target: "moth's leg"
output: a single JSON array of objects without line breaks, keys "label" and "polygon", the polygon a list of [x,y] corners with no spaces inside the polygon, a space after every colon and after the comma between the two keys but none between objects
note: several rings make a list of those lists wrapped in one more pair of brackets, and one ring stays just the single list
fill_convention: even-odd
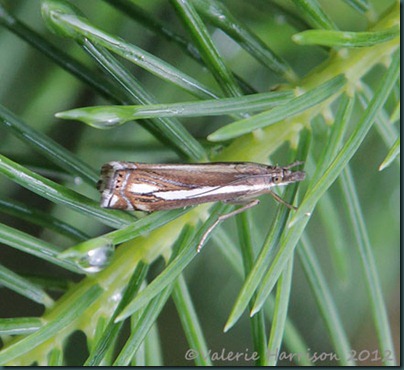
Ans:
[{"label": "moth's leg", "polygon": [[202,248],[204,243],[209,235],[219,223],[225,220],[243,212],[250,208],[256,206],[259,202],[258,198],[253,200],[247,203],[245,203],[245,201],[243,206],[233,211],[226,214],[220,215],[216,220],[208,229],[203,235],[197,247],[197,252],[199,253]]},{"label": "moth's leg", "polygon": [[[262,192],[254,192],[256,193],[251,193],[247,195],[232,199],[227,201],[223,201],[224,203],[241,204],[246,204],[251,198],[252,197],[256,197],[264,193]],[[275,200],[291,209],[296,211],[298,208],[288,203],[273,191],[268,189],[269,190],[265,190],[265,194],[270,194]],[[300,164],[302,162],[295,162]]]},{"label": "moth's leg", "polygon": [[269,190],[268,189],[268,193],[276,200],[282,204],[283,204],[289,208],[289,209],[294,210],[296,211],[297,209],[298,208],[288,203],[275,193],[273,191]]}]

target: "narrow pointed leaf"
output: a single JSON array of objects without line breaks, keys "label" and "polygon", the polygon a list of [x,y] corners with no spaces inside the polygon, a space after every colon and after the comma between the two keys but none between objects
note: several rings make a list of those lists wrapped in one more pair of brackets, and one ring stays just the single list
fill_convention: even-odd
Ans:
[{"label": "narrow pointed leaf", "polygon": [[352,32],[338,31],[316,30],[309,30],[293,35],[292,40],[301,45],[320,45],[334,47],[369,47],[377,44],[386,42],[394,38],[399,37],[400,33],[400,29],[398,25],[382,31],[366,32]]},{"label": "narrow pointed leaf", "polygon": [[64,119],[78,120],[97,128],[106,129],[121,125],[129,121],[140,119],[159,117],[182,117],[205,116],[231,114],[251,112],[263,110],[288,103],[294,95],[292,91],[286,91],[284,92],[277,92],[254,94],[246,96],[234,98],[228,98],[217,100],[206,100],[198,102],[186,102],[170,104],[157,104],[125,106],[96,106],[74,109],[58,113],[54,116]]},{"label": "narrow pointed leaf", "polygon": [[283,106],[276,107],[269,111],[261,113],[245,119],[234,122],[221,128],[208,136],[208,139],[212,141],[218,141],[231,139],[253,131],[260,128],[263,128],[276,123],[293,116],[310,108],[322,102],[341,91],[346,82],[346,78],[340,75],[313,89],[293,99],[287,104]]},{"label": "narrow pointed leaf", "polygon": [[80,11],[68,3],[52,0],[44,0],[42,3],[42,15],[48,26],[51,30],[60,35],[73,38],[80,42],[87,39],[106,48],[164,80],[172,83],[201,98],[212,97],[216,97],[216,95],[196,80],[177,69],[168,63],[160,59],[140,48],[121,39],[99,29],[94,26],[84,17]]},{"label": "narrow pointed leaf", "polygon": [[399,156],[400,152],[400,138],[399,136],[389,151],[386,157],[383,161],[379,167],[379,171],[381,171],[390,166],[393,161]]}]

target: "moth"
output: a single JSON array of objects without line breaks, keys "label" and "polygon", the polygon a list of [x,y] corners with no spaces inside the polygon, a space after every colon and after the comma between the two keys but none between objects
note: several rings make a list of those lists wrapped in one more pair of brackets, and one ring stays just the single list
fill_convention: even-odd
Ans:
[{"label": "moth", "polygon": [[303,162],[295,162],[287,166],[275,166],[246,162],[228,162],[193,164],[150,164],[131,162],[112,161],[103,165],[101,171],[101,176],[97,186],[101,194],[101,207],[126,210],[134,210],[150,212],[179,208],[217,201],[239,204],[243,206],[231,212],[220,216],[204,236],[198,249],[200,249],[209,232],[220,222],[258,204],[257,197],[263,194],[271,194],[275,199],[289,207],[294,208],[273,192],[272,188],[285,185],[304,180],[306,172],[290,170]]}]

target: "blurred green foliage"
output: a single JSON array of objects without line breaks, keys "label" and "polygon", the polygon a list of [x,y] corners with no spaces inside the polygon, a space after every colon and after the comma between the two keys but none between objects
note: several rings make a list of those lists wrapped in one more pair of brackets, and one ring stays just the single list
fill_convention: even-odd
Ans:
[{"label": "blurred green foliage", "polygon": [[[398,77],[398,1],[303,1],[220,1],[112,0],[76,1],[2,0],[0,4],[0,187],[0,331],[3,347],[0,351],[0,364],[70,365],[95,364],[235,365],[274,364],[273,350],[303,354],[293,364],[394,364],[394,351],[400,347],[399,314],[399,137],[398,118],[400,89]],[[250,161],[285,164],[297,155],[306,162],[307,181],[299,188],[296,203],[315,207],[309,221],[290,215],[266,196],[250,213],[220,226],[202,253],[196,256],[195,247],[203,231],[227,206],[148,216],[99,209],[95,180],[101,164],[113,160],[157,163],[207,161]],[[274,90],[293,92],[295,99],[277,108],[283,116],[275,121],[273,109],[264,112],[263,127],[251,133],[256,116],[239,116],[240,112],[204,117],[195,109],[195,117],[159,117],[125,124],[110,130],[99,130],[78,122],[55,119],[56,112],[99,105],[198,102],[209,97],[227,98]],[[129,44],[135,45],[209,89],[205,96],[179,88],[170,76],[147,71],[128,58],[113,54],[117,45],[76,29],[73,40],[50,33],[41,14],[41,7],[58,7],[75,4],[91,25]],[[75,261],[62,259],[58,253],[85,242],[100,248],[108,244],[108,232],[130,226],[134,235],[118,247],[109,267],[96,274],[83,275]],[[313,106],[296,99],[342,73],[346,80],[335,91],[327,90],[331,98]],[[269,282],[262,275],[243,288],[247,272],[258,267],[270,270]],[[247,314],[258,294],[266,302],[252,320]],[[259,287],[278,278],[283,270],[280,282],[269,298]],[[341,359],[316,361],[306,353],[337,353]],[[356,146],[350,141],[367,123],[371,131]],[[189,349],[211,351],[209,357],[185,358]],[[278,263],[277,247],[291,246],[283,257],[288,263]],[[235,134],[231,124],[244,118],[242,132]],[[218,129],[229,131],[231,140],[221,141]],[[62,27],[71,27],[69,20],[52,19]],[[239,360],[225,359],[230,351],[241,354]],[[122,311],[130,320],[113,323]],[[69,68],[77,65],[82,74],[79,78]],[[302,227],[300,242],[290,243]],[[268,252],[258,264],[260,250],[267,248]],[[293,188],[284,195],[293,200]],[[256,350],[261,359],[250,360]],[[277,364],[291,364],[287,358]],[[298,106],[302,110],[288,116]],[[138,310],[128,310],[134,302]],[[230,330],[223,334],[226,321]],[[48,41],[55,49],[46,49]]]}]

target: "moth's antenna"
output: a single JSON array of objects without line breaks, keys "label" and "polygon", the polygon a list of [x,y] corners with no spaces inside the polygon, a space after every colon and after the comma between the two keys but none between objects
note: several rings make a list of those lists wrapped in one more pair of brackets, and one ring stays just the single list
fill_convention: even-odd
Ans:
[{"label": "moth's antenna", "polygon": [[283,167],[285,169],[290,169],[299,165],[301,165],[305,163],[302,161],[296,161],[288,165]]}]

